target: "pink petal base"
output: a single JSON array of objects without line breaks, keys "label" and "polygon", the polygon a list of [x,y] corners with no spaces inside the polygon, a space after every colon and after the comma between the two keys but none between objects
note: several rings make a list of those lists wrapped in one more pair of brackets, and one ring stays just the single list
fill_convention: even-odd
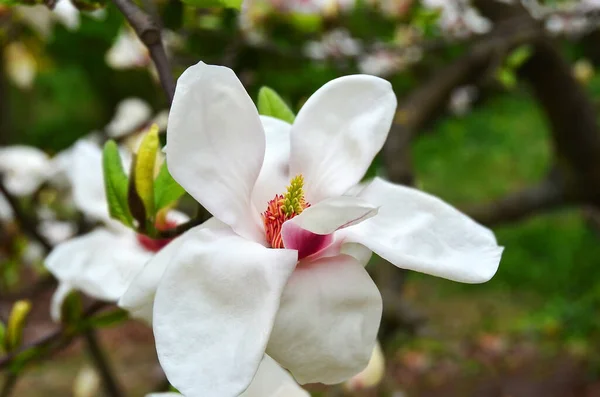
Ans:
[{"label": "pink petal base", "polygon": [[292,222],[285,222],[282,227],[281,234],[285,248],[299,251],[298,252],[298,260],[300,260],[317,253],[331,246],[334,240],[333,234],[323,235],[313,233],[298,226]]}]

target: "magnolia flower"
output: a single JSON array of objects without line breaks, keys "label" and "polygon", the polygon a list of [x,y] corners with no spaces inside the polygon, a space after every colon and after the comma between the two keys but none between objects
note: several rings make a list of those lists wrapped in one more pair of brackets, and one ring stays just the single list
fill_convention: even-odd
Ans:
[{"label": "magnolia flower", "polygon": [[111,67],[115,69],[127,69],[145,67],[150,64],[150,56],[148,50],[132,29],[127,28],[123,28],[119,33],[115,42],[105,55],[106,63]]},{"label": "magnolia flower", "polygon": [[423,7],[440,10],[441,14],[438,22],[441,29],[447,34],[454,37],[462,38],[467,37],[472,34],[481,34],[489,32],[492,25],[490,20],[480,15],[477,10],[470,5],[467,0],[422,0]]},{"label": "magnolia flower", "polygon": [[350,57],[358,55],[361,50],[361,46],[360,42],[352,37],[346,29],[335,29],[325,33],[320,41],[311,41],[306,44],[304,51],[307,56],[313,59],[323,60],[329,57]]},{"label": "magnolia flower", "polygon": [[47,179],[52,173],[52,163],[48,155],[42,151],[34,147],[19,145],[0,148],[0,174],[2,175],[4,184],[8,191],[17,196],[26,196],[35,192]]},{"label": "magnolia flower", "polygon": [[11,81],[18,87],[22,89],[27,89],[31,88],[35,79],[37,72],[37,61],[25,45],[20,42],[12,42],[6,46],[4,53],[4,60],[6,67],[6,72]]},{"label": "magnolia flower", "polygon": [[[283,369],[271,358],[265,355],[260,364],[257,372],[250,386],[239,397],[310,397],[310,394],[300,387],[287,372]],[[183,397],[180,393],[155,393],[145,397]]]},{"label": "magnolia flower", "polygon": [[72,4],[70,0],[58,0],[52,11],[46,5],[24,6],[15,6],[16,13],[19,17],[24,22],[37,32],[43,38],[47,38],[51,35],[53,26],[55,22],[59,22],[69,30],[75,30],[79,28],[80,22],[80,14],[78,9]]},{"label": "magnolia flower", "polygon": [[137,276],[119,304],[153,324],[159,361],[171,383],[186,396],[239,396],[251,383],[265,352],[285,368],[302,384],[316,382],[331,384],[344,381],[367,367],[374,346],[382,311],[381,294],[363,267],[373,251],[397,266],[468,283],[486,282],[497,270],[502,250],[496,243],[493,233],[431,195],[376,179],[354,196],[345,194],[359,182],[386,139],[396,108],[396,98],[388,81],[365,75],[346,76],[328,83],[308,99],[292,125],[274,118],[260,117],[249,95],[231,69],[199,63],[185,70],[178,82],[167,129],[167,164],[172,175],[214,218],[182,235],[156,255]]},{"label": "magnolia flower", "polygon": [[347,390],[354,391],[361,390],[373,387],[380,383],[385,373],[385,358],[383,352],[379,343],[377,343],[372,353],[371,358],[367,366],[364,370],[347,381],[344,385]]},{"label": "magnolia flower", "polygon": [[[55,247],[45,260],[45,266],[59,281],[59,285],[52,299],[51,306],[51,316],[56,321],[60,320],[62,303],[67,295],[73,290],[79,290],[97,299],[107,301],[117,301],[127,288],[134,277],[154,254],[170,242],[170,240],[156,240],[140,235],[110,218],[107,200],[105,196],[102,166],[102,151],[98,145],[88,140],[81,140],[73,147],[71,155],[71,171],[68,175],[71,180],[73,199],[77,207],[89,218],[103,222],[106,226],[98,227],[89,233],[63,242]],[[160,228],[170,228],[189,219],[183,214],[172,211],[156,225]]]},{"label": "magnolia flower", "polygon": [[106,131],[109,136],[114,138],[123,136],[139,130],[147,124],[152,115],[152,109],[148,103],[139,98],[131,97],[133,98],[127,98],[118,103],[114,118],[109,122],[105,128]]}]

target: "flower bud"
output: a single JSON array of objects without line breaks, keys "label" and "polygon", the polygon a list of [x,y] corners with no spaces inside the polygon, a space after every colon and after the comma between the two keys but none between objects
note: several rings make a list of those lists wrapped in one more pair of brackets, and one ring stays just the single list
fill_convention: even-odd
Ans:
[{"label": "flower bud", "polygon": [[5,338],[7,350],[12,351],[20,346],[22,342],[23,329],[24,329],[26,320],[31,309],[31,302],[24,300],[16,302],[13,307],[8,320],[8,325]]},{"label": "flower bud", "polygon": [[351,391],[356,391],[374,387],[380,383],[385,373],[385,359],[379,342],[377,342],[372,354],[371,358],[366,368],[361,372],[353,377],[344,384],[344,389]]}]

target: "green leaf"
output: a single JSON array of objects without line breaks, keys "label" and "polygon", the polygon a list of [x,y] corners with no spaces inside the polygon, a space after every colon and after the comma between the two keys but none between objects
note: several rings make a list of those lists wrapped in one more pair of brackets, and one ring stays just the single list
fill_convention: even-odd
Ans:
[{"label": "green leaf", "polygon": [[123,169],[120,156],[117,145],[112,139],[105,144],[103,154],[103,166],[105,189],[107,199],[109,207],[109,213],[111,217],[120,221],[129,227],[133,226],[132,217],[128,207],[128,179],[126,174]]},{"label": "green leaf", "polygon": [[294,113],[278,94],[272,89],[268,87],[262,87],[259,92],[258,97],[258,110],[261,115],[270,116],[285,121],[289,123],[293,123],[295,119]]},{"label": "green leaf", "polygon": [[24,300],[16,302],[13,306],[9,317],[6,332],[6,347],[8,351],[13,351],[21,346],[25,324],[32,307],[31,302]]},{"label": "green leaf", "polygon": [[135,188],[137,193],[144,204],[145,212],[149,217],[153,217],[155,213],[154,192],[154,172],[156,159],[156,155],[159,148],[158,127],[155,123],[150,129],[143,139],[137,153],[135,163],[135,172],[132,178],[135,183]]},{"label": "green leaf", "polygon": [[90,318],[86,322],[86,326],[92,328],[104,328],[120,324],[122,322],[128,320],[128,312],[122,309],[118,309],[113,311],[102,313]]},{"label": "green leaf", "polygon": [[508,89],[512,89],[516,87],[517,83],[517,79],[514,72],[512,70],[505,68],[500,68],[497,73],[496,77],[504,87]]},{"label": "green leaf", "polygon": [[185,194],[185,190],[175,181],[169,172],[165,161],[161,167],[158,175],[154,183],[154,197],[156,209],[158,211],[166,207],[178,199]]},{"label": "green leaf", "polygon": [[189,5],[197,7],[207,8],[211,8],[215,7],[224,8],[241,9],[242,1],[244,0],[183,0],[183,2]]},{"label": "green leaf", "polygon": [[519,68],[523,63],[528,60],[532,53],[532,48],[528,45],[522,45],[517,48],[511,52],[508,56],[506,60],[506,65],[513,69]]},{"label": "green leaf", "polygon": [[69,325],[75,325],[81,318],[83,310],[83,305],[80,294],[76,291],[71,291],[64,300],[60,309],[61,311],[61,323]]}]

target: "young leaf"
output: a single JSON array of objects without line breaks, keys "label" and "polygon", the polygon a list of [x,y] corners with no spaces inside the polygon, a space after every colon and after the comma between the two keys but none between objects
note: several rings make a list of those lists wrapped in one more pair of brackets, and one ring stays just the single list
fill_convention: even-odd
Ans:
[{"label": "young leaf", "polygon": [[244,0],[183,0],[183,2],[192,6],[198,7],[207,8],[219,7],[237,9],[237,10],[241,9],[242,1]]},{"label": "young leaf", "polygon": [[117,325],[128,319],[128,312],[121,309],[117,309],[112,311],[99,314],[95,316],[88,319],[85,325],[90,328],[104,328],[112,326]]},{"label": "young leaf", "polygon": [[180,198],[186,192],[173,178],[169,172],[165,161],[162,165],[158,175],[154,183],[154,193],[155,207],[157,211],[161,210]]},{"label": "young leaf", "polygon": [[105,144],[103,152],[103,168],[105,188],[106,195],[109,207],[109,213],[111,217],[118,220],[129,227],[133,226],[132,218],[128,208],[127,197],[128,179],[123,169],[120,156],[117,145],[112,139]]},{"label": "young leaf", "polygon": [[156,155],[158,151],[159,146],[158,129],[158,125],[153,125],[150,130],[143,139],[141,143],[136,157],[135,166],[135,176],[133,178],[135,182],[135,188],[144,205],[146,214],[152,217],[155,213],[154,206],[154,171],[156,159]]},{"label": "young leaf", "polygon": [[293,112],[283,100],[275,91],[268,87],[262,87],[259,92],[258,97],[258,110],[261,115],[269,116],[280,119],[289,123],[294,123],[295,116]]},{"label": "young leaf", "polygon": [[21,346],[24,326],[31,309],[31,302],[24,300],[16,302],[13,306],[8,319],[8,323],[6,333],[6,346],[8,351],[12,351]]},{"label": "young leaf", "polygon": [[532,53],[532,48],[528,45],[522,45],[517,48],[511,52],[508,56],[506,60],[506,64],[512,69],[516,69],[520,67],[523,63],[528,60]]}]

